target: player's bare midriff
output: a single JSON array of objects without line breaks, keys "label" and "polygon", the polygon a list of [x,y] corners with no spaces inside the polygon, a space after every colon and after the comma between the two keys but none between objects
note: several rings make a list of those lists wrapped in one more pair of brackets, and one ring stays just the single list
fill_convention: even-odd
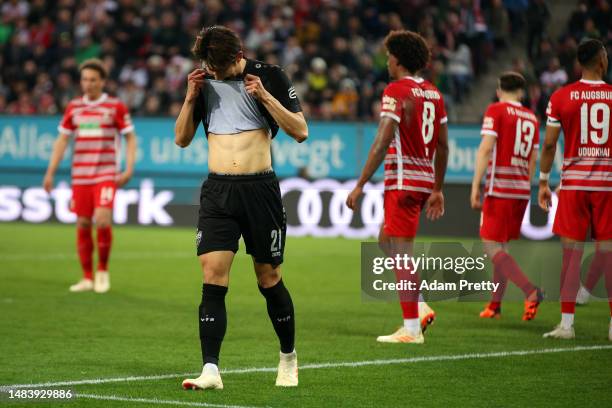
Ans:
[{"label": "player's bare midriff", "polygon": [[228,174],[249,174],[263,172],[271,169],[271,138],[267,129],[258,129],[229,135],[209,133],[208,137],[209,153],[209,172],[213,173]]}]

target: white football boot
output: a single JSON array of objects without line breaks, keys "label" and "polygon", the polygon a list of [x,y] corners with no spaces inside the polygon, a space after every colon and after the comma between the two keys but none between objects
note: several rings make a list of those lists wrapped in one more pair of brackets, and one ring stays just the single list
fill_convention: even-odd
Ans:
[{"label": "white football boot", "polygon": [[93,290],[94,286],[93,280],[89,279],[83,279],[81,280],[75,284],[71,285],[69,289],[71,293],[72,292],[80,292],[89,291]]},{"label": "white football boot", "polygon": [[422,332],[425,332],[428,327],[433,324],[436,317],[436,314],[432,308],[425,302],[418,302],[418,309],[421,328]]},{"label": "white football boot", "polygon": [[548,332],[543,335],[544,338],[569,339],[575,339],[575,332],[573,326],[566,328],[559,324],[552,331]]},{"label": "white football boot", "polygon": [[107,293],[110,289],[110,279],[108,271],[98,271],[95,275],[94,286],[93,290],[97,293]]},{"label": "white football boot", "polygon": [[223,385],[218,367],[213,364],[208,363],[204,365],[201,375],[197,378],[193,379],[185,379],[182,383],[182,387],[186,390],[190,390],[223,389]]},{"label": "white football boot", "polygon": [[424,344],[424,337],[421,330],[419,330],[418,334],[413,334],[409,333],[407,329],[403,325],[397,331],[389,335],[381,336],[377,337],[377,342],[386,343],[403,343]]},{"label": "white football boot", "polygon": [[282,387],[294,387],[298,386],[298,367],[297,354],[295,350],[291,353],[286,354],[281,352],[279,353],[280,357],[277,376],[275,385]]},{"label": "white football boot", "polygon": [[581,285],[578,293],[576,299],[576,304],[579,305],[584,305],[588,304],[591,295],[587,289],[583,286]]},{"label": "white football boot", "polygon": [[612,320],[609,327],[608,340],[612,342]]}]

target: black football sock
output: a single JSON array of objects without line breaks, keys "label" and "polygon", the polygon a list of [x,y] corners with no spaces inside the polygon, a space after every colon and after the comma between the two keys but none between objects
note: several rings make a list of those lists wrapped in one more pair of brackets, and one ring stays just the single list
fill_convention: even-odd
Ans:
[{"label": "black football sock", "polygon": [[281,353],[290,353],[294,351],[295,337],[295,331],[294,310],[291,297],[282,280],[282,278],[276,285],[269,288],[263,288],[259,285],[259,290],[266,299],[267,307],[267,311],[280,342]]},{"label": "black football sock", "polygon": [[225,299],[228,289],[227,287],[211,284],[203,284],[202,295],[202,300],[199,309],[199,331],[203,362],[205,365],[207,363],[218,364],[221,345],[226,331],[227,323],[227,318],[225,304]]}]

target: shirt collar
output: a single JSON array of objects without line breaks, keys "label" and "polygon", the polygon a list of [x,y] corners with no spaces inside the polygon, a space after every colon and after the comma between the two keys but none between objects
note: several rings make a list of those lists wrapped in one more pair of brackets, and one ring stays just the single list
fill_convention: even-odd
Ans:
[{"label": "shirt collar", "polygon": [[580,79],[581,84],[582,83],[595,85],[598,84],[605,84],[605,81],[601,80],[594,80]]},{"label": "shirt collar", "polygon": [[409,79],[417,83],[421,83],[425,80],[424,79],[420,77],[406,76],[403,78],[408,79]]},{"label": "shirt collar", "polygon": [[95,105],[104,102],[108,97],[109,96],[105,93],[101,93],[103,94],[96,100],[90,100],[85,94],[83,97],[83,102],[87,105]]}]

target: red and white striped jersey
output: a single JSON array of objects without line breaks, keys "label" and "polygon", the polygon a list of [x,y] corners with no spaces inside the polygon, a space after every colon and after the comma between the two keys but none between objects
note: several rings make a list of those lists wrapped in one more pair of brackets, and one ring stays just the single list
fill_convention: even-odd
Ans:
[{"label": "red and white striped jersey", "polygon": [[558,89],[551,97],[547,110],[548,119],[547,126],[561,126],[564,134],[564,159],[561,178],[561,188],[567,190],[608,191],[612,191],[612,142],[610,138],[610,113],[612,105],[612,86],[602,81],[581,80]]},{"label": "red and white striped jersey", "polygon": [[523,199],[530,199],[531,184],[529,170],[529,166],[532,155],[537,154],[539,143],[539,124],[536,116],[531,110],[523,106],[518,102],[499,102],[489,105],[485,113],[481,133],[482,137],[496,137],[496,142],[491,159],[488,164],[485,189],[486,195],[506,198]]},{"label": "red and white striped jersey", "polygon": [[[389,147],[385,158],[384,171],[385,190],[407,190],[431,193],[434,186],[434,176],[433,157],[438,141],[440,125],[447,122],[447,117],[442,96],[438,89],[431,83],[420,78],[407,76],[399,80],[392,82],[385,88],[382,98],[381,117],[388,117],[396,121],[398,125],[395,136]],[[406,111],[408,105],[412,106]]]},{"label": "red and white striped jersey", "polygon": [[67,107],[58,129],[60,133],[74,135],[74,151],[72,165],[72,184],[77,185],[94,184],[102,182],[115,180],[119,169],[119,136],[131,132],[134,128],[127,107],[116,98],[104,94],[97,100],[91,101],[85,96],[71,100]]}]

